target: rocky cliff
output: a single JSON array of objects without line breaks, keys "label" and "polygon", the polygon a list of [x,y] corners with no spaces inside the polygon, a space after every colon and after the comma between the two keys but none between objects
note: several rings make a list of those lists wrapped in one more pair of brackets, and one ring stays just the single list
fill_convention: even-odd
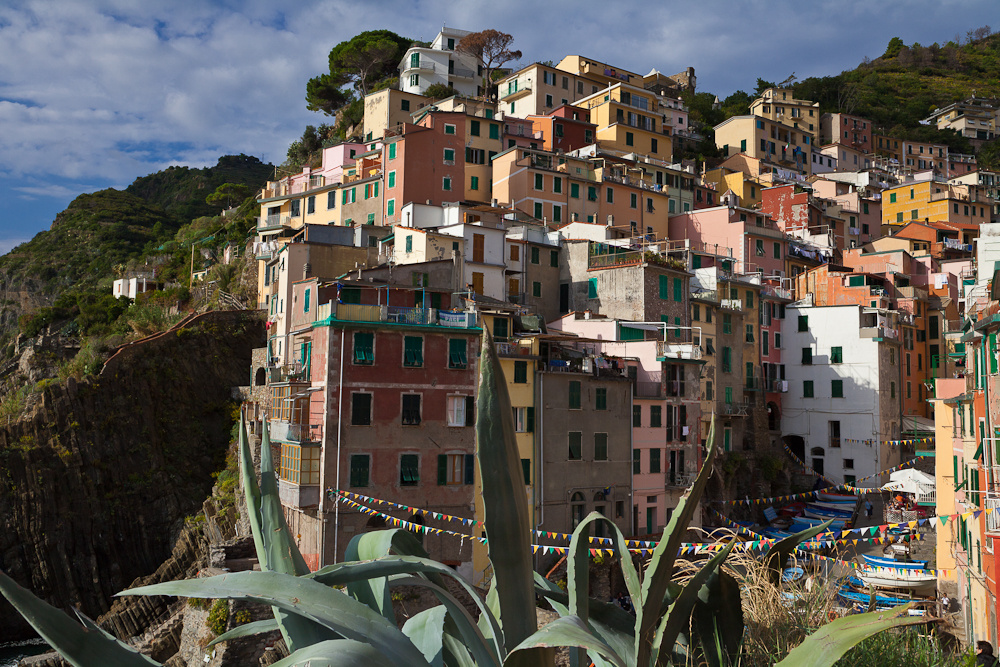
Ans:
[{"label": "rocky cliff", "polygon": [[[201,315],[177,329],[119,350],[97,378],[46,386],[24,417],[0,428],[0,568],[48,602],[64,608],[76,606],[94,619],[110,610],[112,596],[138,578],[155,572],[170,556],[186,517],[197,512],[212,488],[212,472],[222,469],[236,404],[231,401],[231,387],[248,384],[251,350],[262,345],[265,331],[257,314],[245,312],[215,312]],[[26,636],[28,627],[7,603],[0,601],[0,642]]]}]

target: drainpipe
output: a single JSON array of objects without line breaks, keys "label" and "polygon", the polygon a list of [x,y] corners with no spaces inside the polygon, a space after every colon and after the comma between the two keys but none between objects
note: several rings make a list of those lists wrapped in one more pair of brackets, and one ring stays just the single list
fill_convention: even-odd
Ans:
[{"label": "drainpipe", "polygon": [[538,530],[544,523],[544,460],[543,456],[544,444],[544,373],[539,373],[538,394],[538,402],[539,408],[536,412],[539,427],[538,444],[535,451],[538,494],[539,518],[535,526]]},{"label": "drainpipe", "polygon": [[[341,461],[342,423],[343,377],[344,359],[344,350],[346,335],[346,330],[342,328],[342,334],[338,391],[338,413],[337,436],[336,461],[337,470],[336,477],[337,490],[341,489]],[[339,511],[340,503],[338,499],[335,505],[335,525],[334,529],[335,535],[335,540],[334,563],[336,563],[338,558],[339,538]]]},{"label": "drainpipe", "polygon": [[[320,468],[320,493],[318,513],[317,518],[319,522],[318,530],[319,536],[319,567],[323,567],[325,563],[325,539],[326,529],[325,506],[326,500],[325,493],[325,484],[326,480],[325,467],[327,446],[326,445],[328,429],[329,401],[329,335],[328,333],[326,359],[324,371],[324,390],[322,427],[322,444],[321,459],[324,463]],[[339,501],[334,505],[339,507]]]},{"label": "drainpipe", "polygon": [[[630,457],[628,463],[630,472],[629,503],[630,506],[628,510],[629,522],[628,522],[631,527],[631,535],[637,535],[637,526],[633,524],[638,521],[637,512],[631,511],[634,506],[634,466],[633,462],[634,458],[634,428],[630,427],[629,431],[630,437]],[[635,396],[634,392],[635,384],[630,382],[630,405],[634,412],[634,400]],[[629,415],[630,421],[632,412]],[[665,494],[664,498],[666,502]]]}]

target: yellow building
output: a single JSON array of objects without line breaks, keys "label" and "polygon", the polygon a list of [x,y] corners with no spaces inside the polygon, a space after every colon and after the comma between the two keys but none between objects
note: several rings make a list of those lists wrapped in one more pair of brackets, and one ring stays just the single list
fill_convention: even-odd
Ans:
[{"label": "yellow building", "polygon": [[[481,319],[493,335],[504,376],[514,415],[516,437],[522,468],[529,510],[529,522],[531,526],[537,525],[538,511],[535,490],[538,484],[536,477],[536,442],[535,431],[536,409],[535,404],[536,360],[540,358],[539,336],[513,337],[509,313],[490,313],[484,312]],[[490,577],[487,545],[475,542],[473,546],[473,585],[482,585],[489,582]],[[485,519],[481,488],[481,480],[477,472],[474,491],[475,505],[475,518],[479,521]]]},{"label": "yellow building", "polygon": [[985,141],[995,138],[1000,124],[1000,108],[994,107],[995,101],[982,98],[970,98],[962,102],[957,102],[935,110],[927,120],[933,122],[939,130],[954,130],[970,140]]},{"label": "yellow building", "polygon": [[636,153],[669,162],[672,157],[672,125],[664,123],[665,114],[659,108],[658,95],[642,88],[623,83],[617,83],[577,101],[576,105],[590,110],[590,122],[597,125],[596,138],[601,148],[615,150],[625,153]]},{"label": "yellow building", "polygon": [[387,88],[367,95],[364,99],[364,136],[366,142],[383,139],[386,129],[396,128],[404,123],[412,122],[412,114],[434,102],[429,98],[418,94]]},{"label": "yellow building", "polygon": [[808,100],[795,99],[791,89],[769,88],[750,105],[750,114],[756,116],[780,122],[793,128],[809,132],[812,137],[818,136],[820,129],[820,121],[819,104]]},{"label": "yellow building", "polygon": [[761,192],[764,186],[755,178],[742,171],[737,171],[723,166],[707,171],[702,177],[704,182],[714,185],[717,192],[720,196],[730,190],[740,198],[739,206],[747,208],[752,208],[761,203]]},{"label": "yellow building", "polygon": [[814,134],[788,122],[750,115],[730,117],[715,127],[716,144],[727,158],[741,153],[753,158],[759,159],[776,167],[811,175],[811,152],[814,139]]},{"label": "yellow building", "polygon": [[993,200],[987,196],[986,187],[974,184],[951,184],[943,181],[933,180],[907,183],[882,191],[882,222],[886,225],[902,225],[912,221],[942,221],[977,225],[990,222],[990,218]]}]

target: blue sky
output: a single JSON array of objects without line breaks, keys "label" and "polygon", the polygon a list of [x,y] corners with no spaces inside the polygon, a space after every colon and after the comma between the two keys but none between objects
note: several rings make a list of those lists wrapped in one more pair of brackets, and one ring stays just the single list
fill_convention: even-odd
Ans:
[{"label": "blue sky", "polygon": [[56,215],[78,194],[108,187],[124,188],[136,178],[172,165],[207,166],[224,154],[245,152],[277,164],[306,124],[324,123],[328,118],[305,110],[304,82],[326,69],[330,47],[364,30],[386,28],[412,38],[431,40],[443,23],[470,31],[493,27],[512,34],[525,63],[581,53],[642,74],[654,68],[670,74],[695,66],[699,89],[725,96],[738,88],[752,89],[757,76],[778,82],[794,73],[799,77],[834,74],[881,54],[890,38],[898,35],[908,44],[942,42],[988,23],[1000,29],[1000,7],[996,0],[811,0],[708,0],[652,3],[647,0],[527,2],[523,0],[446,2],[442,0],[335,0],[291,3],[182,0],[7,0],[0,8],[0,254],[49,226]]}]

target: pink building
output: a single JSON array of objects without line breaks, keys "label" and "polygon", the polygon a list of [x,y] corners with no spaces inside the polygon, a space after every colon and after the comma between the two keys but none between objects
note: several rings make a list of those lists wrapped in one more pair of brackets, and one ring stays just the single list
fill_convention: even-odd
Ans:
[{"label": "pink building", "polygon": [[669,237],[671,241],[690,239],[696,243],[731,248],[736,265],[732,269],[738,273],[749,273],[762,272],[764,276],[783,275],[787,245],[785,234],[775,225],[768,214],[758,210],[733,206],[723,205],[701,209],[669,217]]},{"label": "pink building", "polygon": [[781,438],[781,425],[782,394],[787,393],[789,387],[786,377],[783,353],[782,330],[786,312],[786,305],[793,301],[790,285],[780,280],[768,280],[763,284],[761,292],[761,362],[769,431],[773,441]]},{"label": "pink building", "polygon": [[[697,350],[701,349],[690,343],[669,343],[670,337],[665,335],[667,325],[659,322],[639,323],[574,312],[547,324],[550,330],[574,333],[595,342],[598,349],[605,354],[625,360],[635,381],[632,396],[632,452],[633,522],[637,536],[661,533],[678,501],[696,474],[701,464],[698,431],[700,420],[700,371],[702,363]],[[699,524],[700,514],[696,514],[695,525]]]}]

